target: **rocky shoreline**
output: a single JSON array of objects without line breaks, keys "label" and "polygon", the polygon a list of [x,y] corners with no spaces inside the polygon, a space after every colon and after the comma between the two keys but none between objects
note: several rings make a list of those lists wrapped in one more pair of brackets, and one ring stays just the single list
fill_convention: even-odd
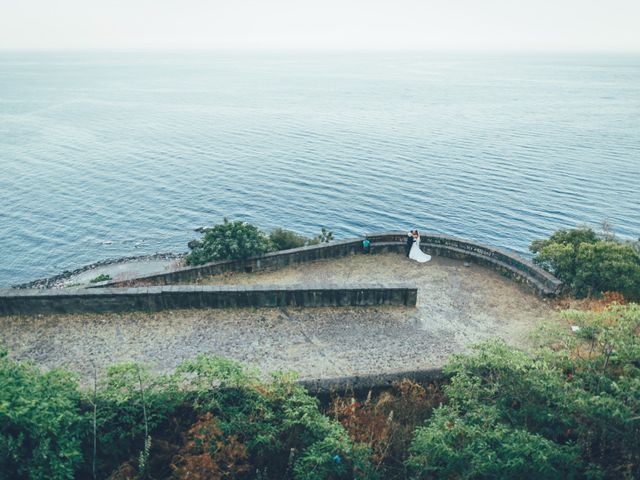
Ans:
[{"label": "rocky shoreline", "polygon": [[155,261],[161,261],[182,260],[188,253],[172,253],[174,252],[162,253],[158,253],[108,259],[103,260],[89,264],[74,270],[66,270],[59,274],[25,283],[14,285],[10,288],[19,289],[41,289],[64,288],[68,281],[83,273],[103,267],[118,265],[134,262]]}]

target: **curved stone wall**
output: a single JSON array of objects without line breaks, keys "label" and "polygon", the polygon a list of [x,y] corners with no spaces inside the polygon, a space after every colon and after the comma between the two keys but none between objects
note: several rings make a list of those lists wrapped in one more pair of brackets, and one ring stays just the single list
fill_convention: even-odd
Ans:
[{"label": "curved stone wall", "polygon": [[[94,284],[90,288],[162,285],[191,282],[203,277],[229,272],[248,272],[280,269],[286,266],[324,259],[337,258],[364,253],[362,243],[365,237],[352,239],[276,252],[241,260],[224,261],[214,262],[199,266],[187,267],[164,273],[142,276],[125,281],[110,281]],[[515,280],[525,284],[543,296],[553,296],[559,293],[562,283],[555,277],[529,261],[515,254],[467,240],[440,234],[422,234],[421,247],[430,254],[469,261],[491,268]],[[403,252],[406,239],[406,232],[395,232],[370,233],[366,237],[371,243],[371,253],[388,252]]]},{"label": "curved stone wall", "polygon": [[[556,296],[560,291],[562,282],[550,273],[516,254],[475,242],[446,235],[434,234],[423,234],[421,238],[421,248],[431,255],[441,256],[469,261],[491,268],[515,280],[526,284],[540,294],[544,296]],[[367,235],[375,251],[404,251],[404,246],[406,239],[406,233],[400,232],[393,232]]]}]

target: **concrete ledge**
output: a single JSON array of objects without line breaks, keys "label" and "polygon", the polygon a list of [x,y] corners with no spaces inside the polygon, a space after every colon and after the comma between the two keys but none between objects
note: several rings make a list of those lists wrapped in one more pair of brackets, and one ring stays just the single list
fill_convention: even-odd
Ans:
[{"label": "concrete ledge", "polygon": [[89,288],[101,288],[149,285],[167,285],[179,283],[191,282],[203,277],[230,272],[248,272],[276,270],[292,265],[324,259],[337,258],[362,253],[362,238],[352,239],[280,251],[240,260],[229,260],[212,262],[202,265],[179,268],[168,272],[146,275],[122,281],[113,280],[104,282],[99,282],[87,287]]},{"label": "concrete ledge", "polygon": [[406,371],[365,375],[357,375],[341,377],[310,380],[301,380],[297,382],[308,390],[311,395],[326,395],[334,393],[342,393],[346,392],[358,395],[366,394],[369,390],[375,392],[389,388],[395,383],[404,379],[408,379],[421,384],[427,384],[431,382],[444,381],[447,377],[441,368],[434,368],[430,369]]},{"label": "concrete ledge", "polygon": [[128,311],[155,311],[176,309],[209,308],[233,308],[290,307],[342,307],[391,305],[415,307],[417,299],[417,288],[405,285],[386,286],[378,285],[353,285],[346,287],[328,285],[310,286],[271,286],[267,285],[249,286],[216,286],[180,285],[151,287],[55,290],[27,289],[20,290],[12,289],[0,290],[0,315],[18,315],[119,312]]},{"label": "concrete ledge", "polygon": [[[202,277],[229,272],[247,272],[275,270],[291,265],[331,258],[337,258],[364,253],[362,243],[364,237],[276,252],[241,260],[224,261],[214,262],[198,266],[180,268],[171,272],[142,276],[125,281],[110,281],[94,284],[90,288],[162,285],[192,282]],[[421,247],[430,254],[470,261],[495,270],[530,287],[537,293],[543,296],[556,296],[560,291],[562,282],[530,261],[510,252],[451,236],[435,234],[422,234]],[[406,232],[383,232],[369,234],[365,237],[370,240],[371,253],[396,252],[403,252],[406,239]]]}]

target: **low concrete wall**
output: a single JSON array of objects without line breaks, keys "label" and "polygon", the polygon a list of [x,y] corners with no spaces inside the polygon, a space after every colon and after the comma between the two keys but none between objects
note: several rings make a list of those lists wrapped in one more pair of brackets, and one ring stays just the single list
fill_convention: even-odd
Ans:
[{"label": "low concrete wall", "polygon": [[[94,284],[89,288],[121,287],[147,285],[164,285],[193,282],[202,277],[233,271],[248,272],[279,269],[291,265],[324,259],[337,258],[363,253],[362,242],[365,237],[276,252],[241,260],[213,262],[199,266],[182,268],[169,272],[143,276],[125,281],[110,281]],[[561,283],[558,279],[526,259],[509,252],[470,241],[445,235],[431,234],[422,234],[421,239],[421,247],[430,254],[469,261],[491,268],[531,287],[535,292],[544,296],[554,296],[560,291]],[[383,232],[366,235],[371,243],[371,253],[390,252],[403,252],[406,239],[406,232]]]},{"label": "low concrete wall", "polygon": [[[495,270],[517,281],[524,283],[542,296],[556,296],[560,291],[563,283],[554,276],[531,262],[513,253],[474,242],[446,235],[427,234],[421,236],[421,248],[429,254],[473,262]],[[368,236],[373,248],[373,253],[379,253],[385,251],[404,252],[404,247],[406,240],[406,233],[400,232],[373,234]]]},{"label": "low concrete wall", "polygon": [[300,380],[296,382],[306,388],[311,395],[318,396],[329,395],[335,393],[352,393],[356,395],[366,395],[368,391],[377,392],[388,389],[396,382],[407,379],[423,385],[435,382],[440,382],[444,381],[449,377],[444,373],[442,368],[431,368],[431,369],[407,371],[388,373],[372,374],[310,380]]},{"label": "low concrete wall", "polygon": [[269,270],[276,270],[291,265],[323,259],[338,258],[362,252],[362,242],[364,238],[360,238],[280,251],[240,260],[219,261],[197,266],[181,268],[168,272],[146,275],[122,281],[114,280],[92,284],[89,288],[118,287],[145,285],[169,285],[179,283],[192,282],[200,278],[212,275],[216,275],[228,272],[249,272]]},{"label": "low concrete wall", "polygon": [[0,315],[17,315],[118,312],[129,311],[157,311],[171,309],[211,308],[307,307],[331,307],[393,305],[415,307],[417,298],[417,288],[404,285],[390,286],[369,285],[341,287],[337,286],[308,286],[304,287],[270,286],[212,286],[182,285],[178,286],[159,286],[153,287],[55,290],[29,289],[12,289],[0,290]]}]

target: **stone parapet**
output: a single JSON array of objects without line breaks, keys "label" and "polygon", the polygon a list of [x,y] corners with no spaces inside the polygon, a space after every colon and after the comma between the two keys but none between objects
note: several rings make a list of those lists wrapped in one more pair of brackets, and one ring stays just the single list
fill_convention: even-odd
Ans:
[{"label": "stone parapet", "polygon": [[[124,281],[110,281],[93,284],[90,288],[166,285],[193,282],[203,277],[230,272],[248,272],[276,270],[293,265],[325,259],[337,258],[364,253],[362,242],[366,237],[370,242],[370,253],[395,252],[403,252],[406,239],[406,232],[376,232],[363,237],[275,252],[240,260],[220,261],[197,266],[185,267],[168,272],[142,276]],[[421,247],[430,254],[468,261],[493,269],[532,288],[535,292],[543,296],[556,296],[560,291],[562,282],[530,261],[510,252],[471,241],[446,235],[432,234],[422,234],[421,239]]]},{"label": "stone parapet", "polygon": [[119,288],[51,290],[33,289],[10,289],[0,290],[0,315],[22,315],[123,312],[128,311],[154,311],[202,308],[252,308],[275,307],[360,307],[389,305],[415,307],[417,298],[417,288],[405,285],[362,285],[336,286],[329,285],[313,286],[271,286],[267,285],[251,286],[242,285],[228,286],[177,285],[173,286],[162,286]]}]

